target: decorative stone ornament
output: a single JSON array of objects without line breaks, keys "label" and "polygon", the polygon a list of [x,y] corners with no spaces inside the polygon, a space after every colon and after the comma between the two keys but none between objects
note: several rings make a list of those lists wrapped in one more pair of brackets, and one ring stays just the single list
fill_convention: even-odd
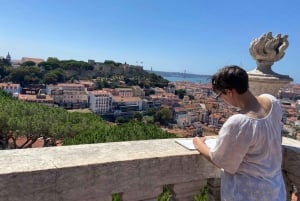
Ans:
[{"label": "decorative stone ornament", "polygon": [[269,33],[264,34],[258,38],[254,39],[250,44],[249,50],[252,57],[256,62],[257,66],[253,71],[248,72],[249,78],[250,90],[256,95],[264,93],[269,93],[277,97],[279,89],[285,85],[289,84],[289,83],[294,80],[287,75],[283,75],[273,72],[271,66],[277,61],[283,58],[285,54],[285,50],[288,48],[289,44],[287,35],[281,36],[281,34],[277,34],[274,38],[272,35],[272,32],[267,32]]},{"label": "decorative stone ornament", "polygon": [[277,34],[274,39],[271,32],[267,32],[269,33],[264,34],[260,37],[255,39],[251,42],[249,50],[251,55],[254,60],[256,60],[257,66],[257,70],[258,70],[264,73],[272,73],[271,67],[275,61],[277,61],[283,58],[285,54],[285,50],[289,47],[289,43],[287,39],[288,37],[289,36],[285,35],[281,38],[281,34]]}]

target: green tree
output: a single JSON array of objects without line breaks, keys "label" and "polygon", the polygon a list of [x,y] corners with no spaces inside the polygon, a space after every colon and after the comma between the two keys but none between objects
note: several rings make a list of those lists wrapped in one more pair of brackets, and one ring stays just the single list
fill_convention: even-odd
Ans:
[{"label": "green tree", "polygon": [[194,100],[196,98],[192,95],[188,95],[188,96],[190,100]]},{"label": "green tree", "polygon": [[180,90],[175,90],[175,95],[179,95],[177,96],[181,99],[183,99],[186,94],[186,91],[182,89],[178,89]]},{"label": "green tree", "polygon": [[66,78],[66,74],[61,68],[57,68],[59,69],[56,69],[52,71],[57,77],[57,82],[65,82]]},{"label": "green tree", "polygon": [[47,84],[56,84],[58,80],[58,76],[52,71],[51,73],[51,71],[45,74],[43,80],[44,78],[44,83]]},{"label": "green tree", "polygon": [[38,64],[38,67],[42,68],[47,71],[53,70],[59,68],[60,68],[60,64],[59,63],[49,62],[42,62]]},{"label": "green tree", "polygon": [[133,118],[137,120],[138,121],[142,121],[143,117],[142,113],[139,112],[135,112],[133,116]]},{"label": "green tree", "polygon": [[157,122],[158,122],[163,125],[168,125],[169,122],[171,118],[170,110],[167,108],[161,108],[159,111],[158,110],[154,116],[154,121]]},{"label": "green tree", "polygon": [[146,115],[153,116],[156,112],[156,110],[152,108],[147,108],[146,111]]},{"label": "green tree", "polygon": [[35,62],[31,61],[27,61],[23,62],[20,66],[25,67],[29,67],[34,66],[37,64]]},{"label": "green tree", "polygon": [[7,76],[9,75],[9,69],[12,68],[7,66],[1,65],[0,66],[0,79],[2,79],[2,80]]},{"label": "green tree", "polygon": [[0,57],[0,67],[3,66],[11,66],[11,63],[9,62],[10,61],[4,58],[1,59]]},{"label": "green tree", "polygon": [[35,66],[31,66],[29,67],[24,67],[14,68],[10,70],[10,72],[9,76],[11,81],[15,83],[19,83],[23,86],[27,84],[38,83],[40,83],[43,76],[43,74],[40,68]]},{"label": "green tree", "polygon": [[47,60],[47,62],[52,63],[59,63],[60,61],[58,58],[54,57],[48,57]]}]

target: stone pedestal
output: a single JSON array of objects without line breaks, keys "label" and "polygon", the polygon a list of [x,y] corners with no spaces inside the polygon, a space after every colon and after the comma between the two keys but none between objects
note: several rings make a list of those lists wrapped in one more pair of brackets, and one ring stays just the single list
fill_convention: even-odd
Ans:
[{"label": "stone pedestal", "polygon": [[294,80],[287,75],[283,75],[275,73],[271,68],[274,62],[278,61],[284,57],[285,51],[289,45],[287,38],[289,37],[287,35],[281,36],[281,34],[277,34],[274,38],[272,35],[272,31],[264,34],[258,38],[254,39],[250,44],[249,50],[252,57],[256,62],[257,66],[253,71],[248,72],[250,89],[255,96],[265,93],[273,94],[277,98],[279,89],[293,81]]},{"label": "stone pedestal", "polygon": [[283,75],[272,72],[266,74],[256,69],[248,72],[249,80],[249,87],[251,92],[256,96],[264,93],[268,93],[273,95],[276,97],[278,96],[278,92],[280,88],[285,86],[289,84],[289,83],[293,81],[294,80],[287,75]]}]

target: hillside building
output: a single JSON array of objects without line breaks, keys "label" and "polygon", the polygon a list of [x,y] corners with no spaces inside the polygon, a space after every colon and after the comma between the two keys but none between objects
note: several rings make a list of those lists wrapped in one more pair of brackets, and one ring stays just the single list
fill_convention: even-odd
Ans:
[{"label": "hillside building", "polygon": [[99,114],[104,114],[112,111],[112,95],[110,92],[103,90],[97,90],[95,91],[90,91],[88,92],[89,98],[89,107],[94,113]]}]

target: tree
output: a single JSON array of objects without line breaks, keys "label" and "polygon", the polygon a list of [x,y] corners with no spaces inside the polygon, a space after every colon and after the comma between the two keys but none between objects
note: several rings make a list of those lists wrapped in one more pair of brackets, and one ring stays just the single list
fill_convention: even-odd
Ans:
[{"label": "tree", "polygon": [[10,69],[12,68],[5,66],[1,66],[0,64],[0,78],[2,79],[6,77],[8,74],[9,76],[9,69]]},{"label": "tree", "polygon": [[37,64],[35,62],[31,61],[27,61],[23,62],[20,66],[25,67],[35,66]]},{"label": "tree", "polygon": [[178,89],[180,90],[175,90],[175,95],[179,95],[177,96],[181,99],[183,99],[186,93],[186,91],[182,89]]},{"label": "tree", "polygon": [[3,66],[11,66],[11,65],[10,61],[4,58],[0,59],[0,67]]},{"label": "tree", "polygon": [[65,70],[64,72],[61,68],[57,68],[59,69],[56,69],[52,71],[57,77],[57,82],[65,82],[66,78],[66,75]]},{"label": "tree", "polygon": [[69,60],[64,60],[66,61],[61,61],[60,63],[61,67],[65,70],[74,70],[79,71],[86,70],[84,71],[89,70],[93,70],[93,66],[90,64],[86,62],[81,61]]},{"label": "tree", "polygon": [[135,112],[133,116],[133,118],[137,120],[138,121],[142,121],[143,117],[143,115],[139,112]]},{"label": "tree", "polygon": [[155,109],[151,108],[147,108],[146,111],[146,115],[151,116],[152,116],[156,113]]},{"label": "tree", "polygon": [[167,108],[161,108],[159,111],[158,110],[154,116],[154,120],[157,122],[158,122],[163,125],[168,125],[169,122],[171,118],[170,110]]},{"label": "tree", "polygon": [[47,84],[56,84],[58,80],[58,76],[53,72],[49,72],[45,74],[43,80],[44,78],[44,83]]},{"label": "tree", "polygon": [[73,138],[68,138],[64,140],[64,145],[77,144],[85,144],[105,142],[126,141],[134,140],[138,140],[157,139],[172,138],[176,137],[175,135],[167,132],[159,128],[152,124],[147,124],[140,122],[131,121],[123,124],[115,125],[107,125],[103,127],[98,127],[92,132],[84,132],[78,135]]},{"label": "tree", "polygon": [[43,74],[40,68],[35,66],[31,66],[29,67],[24,67],[14,68],[10,70],[10,72],[9,76],[11,81],[15,83],[19,83],[23,86],[29,84],[36,83],[40,83],[43,76]]},{"label": "tree", "polygon": [[47,62],[52,63],[59,63],[60,61],[58,58],[54,57],[48,57],[47,60]]},{"label": "tree", "polygon": [[42,68],[47,71],[53,70],[59,68],[60,68],[60,64],[59,63],[49,62],[42,62],[38,64],[38,67]]},{"label": "tree", "polygon": [[192,95],[188,95],[189,99],[190,100],[194,100],[196,98]]},{"label": "tree", "polygon": [[121,117],[117,117],[115,121],[115,123],[119,123],[120,124],[128,122],[130,120],[127,118]]}]

